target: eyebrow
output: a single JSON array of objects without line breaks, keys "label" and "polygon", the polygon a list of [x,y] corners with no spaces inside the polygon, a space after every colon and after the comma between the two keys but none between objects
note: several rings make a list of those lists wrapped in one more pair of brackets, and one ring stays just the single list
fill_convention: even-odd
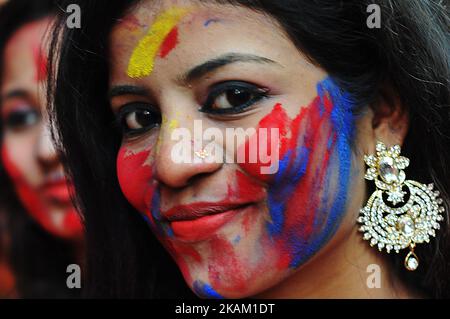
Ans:
[{"label": "eyebrow", "polygon": [[3,96],[0,96],[0,102],[10,99],[17,98],[21,98],[26,99],[30,96],[28,94],[25,90],[19,89],[15,89],[5,93]]},{"label": "eyebrow", "polygon": [[[185,74],[178,79],[178,82],[183,84],[191,82],[204,76],[207,74],[212,72],[227,65],[240,62],[249,62],[263,64],[273,64],[282,67],[279,63],[267,58],[251,54],[229,53],[207,61],[191,69]],[[123,95],[138,95],[146,97],[150,96],[148,89],[142,86],[128,85],[118,85],[112,87],[108,93],[108,97],[110,100],[115,97]]]},{"label": "eyebrow", "polygon": [[118,86],[113,86],[108,93],[108,98],[111,99],[117,96],[126,95],[138,95],[148,97],[149,95],[149,91],[145,87],[132,85],[116,85]]},{"label": "eyebrow", "polygon": [[233,53],[229,53],[207,61],[193,68],[180,78],[178,82],[183,83],[188,83],[200,78],[207,74],[212,72],[227,65],[240,62],[249,62],[263,64],[272,64],[276,65],[281,66],[280,64],[270,59],[263,57],[255,55],[249,54]]}]

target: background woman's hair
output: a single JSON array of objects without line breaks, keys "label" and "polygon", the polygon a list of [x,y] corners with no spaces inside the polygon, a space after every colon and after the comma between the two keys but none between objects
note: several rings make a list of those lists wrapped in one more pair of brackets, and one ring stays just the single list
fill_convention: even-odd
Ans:
[{"label": "background woman's hair", "polygon": [[[8,232],[9,243],[7,249],[9,253],[8,259],[15,277],[17,294],[21,298],[60,298],[76,296],[77,292],[68,289],[66,285],[66,267],[75,262],[72,245],[49,234],[31,218],[19,200],[14,190],[14,186],[0,161],[0,206],[2,214],[6,214],[7,226],[3,230]],[[55,11],[54,1],[48,0],[11,0],[0,8],[0,82],[3,71],[4,51],[7,43],[15,31],[25,24],[50,15]],[[0,120],[0,145],[3,140],[3,128]]]},{"label": "background woman's hair", "polygon": [[[407,177],[423,183],[434,182],[440,189],[448,215],[450,208],[450,101],[449,14],[443,0],[356,0],[350,1],[322,0],[202,0],[212,2],[247,7],[272,17],[277,21],[300,50],[328,72],[342,88],[352,94],[361,111],[368,105],[376,110],[382,98],[388,101],[398,97],[410,116],[410,128],[403,146],[404,154],[412,159]],[[123,197],[116,176],[115,158],[121,142],[121,134],[113,129],[114,118],[107,101],[109,36],[112,27],[136,1],[70,1],[66,3],[78,3],[83,14],[81,29],[64,29],[66,16],[62,14],[56,32],[64,31],[58,72],[52,76],[49,97],[54,94],[52,119],[58,126],[55,136],[65,157],[65,164],[75,184],[81,208],[85,215],[88,249],[88,294],[95,296],[109,297],[136,296],[165,296],[180,297],[185,286],[165,251],[152,236],[145,222]],[[442,229],[431,243],[416,248],[422,262],[417,272],[405,272],[403,265],[403,254],[391,256],[397,273],[406,283],[432,297],[450,297],[450,257],[449,220],[447,215]],[[369,4],[378,4],[381,8],[381,29],[369,29],[366,22],[369,15],[366,11]],[[56,66],[57,59],[54,55],[52,59]]]}]

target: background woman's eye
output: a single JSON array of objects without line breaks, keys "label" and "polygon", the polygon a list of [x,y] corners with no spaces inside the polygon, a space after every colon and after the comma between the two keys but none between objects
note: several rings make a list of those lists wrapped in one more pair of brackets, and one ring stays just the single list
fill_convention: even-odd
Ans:
[{"label": "background woman's eye", "polygon": [[38,111],[30,108],[31,109],[27,109],[11,111],[4,119],[3,122],[6,129],[14,130],[16,131],[25,129],[34,125],[40,120],[40,115]]},{"label": "background woman's eye", "polygon": [[125,135],[134,135],[142,133],[147,131],[161,124],[161,115],[149,107],[147,107],[140,105],[135,105],[131,104],[122,108],[119,114],[119,118],[120,124]]},{"label": "background woman's eye", "polygon": [[219,114],[231,114],[240,113],[261,99],[267,96],[267,90],[248,83],[232,81],[234,82],[223,82],[213,89],[207,100],[206,104],[199,110],[206,113]]}]

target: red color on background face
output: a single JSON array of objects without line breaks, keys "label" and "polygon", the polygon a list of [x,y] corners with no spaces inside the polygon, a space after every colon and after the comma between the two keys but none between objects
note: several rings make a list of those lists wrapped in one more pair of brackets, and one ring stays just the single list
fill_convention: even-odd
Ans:
[{"label": "red color on background face", "polygon": [[[48,232],[53,235],[62,238],[70,240],[76,240],[82,238],[83,230],[80,218],[76,210],[71,203],[69,188],[72,186],[67,184],[65,178],[57,182],[37,187],[34,187],[28,183],[26,179],[19,170],[9,158],[7,149],[3,146],[2,151],[2,162],[13,183],[16,193],[20,201],[26,210],[35,221]],[[59,208],[55,208],[55,204],[51,203],[56,201],[60,202]]]},{"label": "red color on background face", "polygon": [[10,178],[19,200],[29,215],[44,229],[52,235],[69,240],[78,240],[82,238],[83,232],[81,221],[72,203],[70,193],[71,187],[65,178],[62,165],[52,144],[47,122],[45,118],[45,89],[47,56],[46,51],[46,31],[49,26],[50,18],[43,19],[29,23],[17,29],[8,41],[4,49],[3,55],[0,93],[1,97],[1,113],[2,127],[1,156],[2,164]]}]

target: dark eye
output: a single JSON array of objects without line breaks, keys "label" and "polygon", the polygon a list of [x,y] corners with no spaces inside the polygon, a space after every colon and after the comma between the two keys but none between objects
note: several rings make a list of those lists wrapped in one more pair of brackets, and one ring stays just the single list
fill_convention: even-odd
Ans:
[{"label": "dark eye", "polygon": [[117,116],[117,119],[122,130],[124,135],[129,136],[134,136],[146,132],[151,129],[161,124],[161,117],[160,113],[155,111],[151,106],[144,104],[136,103],[132,103],[126,105],[122,107]]},{"label": "dark eye", "polygon": [[39,121],[40,115],[38,111],[33,108],[29,108],[27,109],[23,109],[11,111],[4,119],[3,122],[4,126],[8,129],[17,131],[25,129],[34,125]]},{"label": "dark eye", "polygon": [[200,110],[201,112],[213,114],[234,114],[242,112],[263,98],[267,96],[267,89],[260,88],[252,84],[244,82],[233,81],[222,83],[213,88],[205,104]]}]

